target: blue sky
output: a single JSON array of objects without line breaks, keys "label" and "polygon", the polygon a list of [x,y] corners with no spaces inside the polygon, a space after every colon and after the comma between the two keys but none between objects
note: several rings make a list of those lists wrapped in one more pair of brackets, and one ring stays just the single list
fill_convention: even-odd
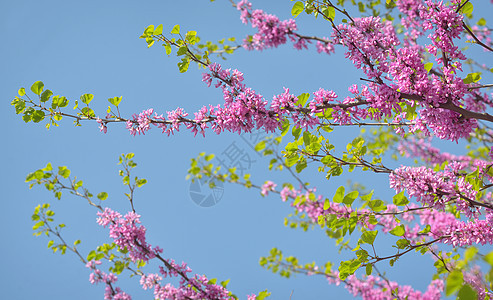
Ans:
[{"label": "blue sky", "polygon": [[[110,125],[106,135],[100,133],[96,123],[84,123],[82,127],[74,127],[69,120],[63,120],[60,127],[47,130],[40,124],[25,124],[9,104],[21,86],[28,89],[33,82],[41,79],[47,88],[73,101],[86,92],[94,94],[93,108],[102,115],[106,109],[109,97],[122,96],[121,113],[127,116],[152,107],[159,114],[182,106],[191,114],[205,105],[222,103],[221,92],[201,82],[201,72],[193,64],[186,74],[179,74],[175,55],[167,57],[162,46],[147,48],[144,41],[138,38],[149,24],[163,24],[166,32],[178,23],[183,30],[196,30],[202,39],[214,41],[234,36],[240,40],[253,30],[240,22],[238,13],[226,0],[174,1],[31,1],[20,0],[0,3],[0,32],[4,42],[0,52],[3,107],[0,112],[4,125],[2,155],[4,168],[0,178],[3,193],[1,226],[3,240],[0,254],[3,259],[0,286],[5,299],[101,299],[105,286],[91,286],[88,280],[89,272],[73,255],[52,254],[44,237],[32,237],[30,216],[38,203],[52,203],[56,221],[66,223],[65,237],[70,241],[82,239],[81,250],[84,254],[104,242],[109,242],[107,230],[96,225],[96,211],[80,200],[66,196],[59,202],[41,187],[29,190],[23,179],[27,174],[51,162],[54,166],[65,165],[95,194],[105,190],[110,195],[104,204],[122,212],[129,210],[118,173],[117,158],[122,153],[135,152],[137,164],[136,175],[148,179],[148,184],[137,192],[135,200],[136,208],[148,230],[148,242],[164,248],[164,256],[188,263],[194,272],[223,280],[231,278],[229,288],[240,297],[266,289],[273,293],[272,299],[290,299],[349,298],[349,294],[341,287],[329,286],[323,278],[297,276],[287,280],[261,268],[257,261],[274,246],[307,262],[340,261],[337,250],[320,230],[305,232],[285,228],[282,221],[293,210],[274,196],[260,197],[260,192],[226,184],[220,203],[208,209],[197,205],[190,199],[190,182],[184,179],[191,159],[201,152],[221,154],[233,143],[254,159],[250,169],[254,181],[261,183],[270,178],[284,179],[288,177],[267,171],[267,159],[256,156],[244,139],[234,134],[226,133],[218,136],[209,131],[204,139],[183,131],[170,138],[154,129],[144,136],[131,137],[122,125]],[[293,93],[313,92],[322,87],[333,90],[344,98],[348,86],[362,75],[343,59],[342,50],[335,56],[318,55],[315,51],[298,51],[287,45],[278,49],[261,52],[239,51],[222,63],[226,68],[236,68],[243,72],[247,84],[269,99],[289,87]],[[431,277],[431,267],[419,265],[417,261],[430,263],[432,259],[415,256],[403,259],[394,270],[387,270],[395,278],[424,290]],[[328,23],[302,15],[297,20],[300,34],[330,36]],[[290,17],[291,2],[287,1],[253,1],[254,6],[285,19]],[[128,279],[122,273],[119,285],[136,299],[152,299],[152,293],[141,289],[136,278]],[[315,171],[307,174],[306,181],[321,183],[319,189],[331,198],[337,186],[346,183],[346,177],[329,183],[319,180]],[[390,196],[385,175],[372,179],[365,179],[365,184],[374,185],[380,198]],[[348,129],[339,129],[330,138],[344,144],[356,133]]]}]

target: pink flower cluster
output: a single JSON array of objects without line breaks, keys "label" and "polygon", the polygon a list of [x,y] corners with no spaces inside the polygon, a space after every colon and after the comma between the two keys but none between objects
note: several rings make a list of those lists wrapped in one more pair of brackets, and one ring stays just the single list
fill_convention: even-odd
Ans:
[{"label": "pink flower cluster", "polygon": [[134,119],[131,121],[130,120],[126,122],[126,127],[134,137],[137,134],[143,134],[150,129],[151,119],[154,111],[151,107],[151,109],[145,110],[141,113],[139,115],[135,114],[131,117]]},{"label": "pink flower cluster", "polygon": [[401,24],[407,29],[404,33],[405,37],[404,42],[404,47],[415,47],[422,48],[421,46],[417,46],[417,38],[423,35],[423,31],[422,25],[423,21],[421,17],[425,12],[427,8],[425,6],[423,1],[407,0],[396,0],[395,2],[397,7],[402,12]]},{"label": "pink flower cluster", "polygon": [[493,297],[493,293],[491,293],[488,289],[487,285],[483,280],[483,275],[481,271],[479,266],[477,266],[471,270],[467,272],[463,272],[464,282],[465,282],[471,286],[477,293],[477,299],[480,300],[484,300],[487,296],[489,300]]},{"label": "pink flower cluster", "polygon": [[96,120],[99,125],[100,131],[106,134],[107,132],[107,127],[105,122],[103,122],[100,118],[96,118],[98,119]]},{"label": "pink flower cluster", "polygon": [[334,42],[342,45],[347,48],[346,54],[346,58],[349,58],[358,69],[362,69],[369,79],[379,78],[383,73],[388,71],[388,66],[384,63],[388,60],[388,56],[392,51],[400,42],[390,21],[382,22],[380,18],[376,17],[367,17],[363,18],[358,18],[354,19],[354,23],[348,24],[342,24],[337,26],[333,34]]},{"label": "pink flower cluster", "polygon": [[[173,299],[177,300],[198,299],[233,300],[230,292],[220,285],[213,284],[209,284],[209,280],[204,276],[195,275],[192,279],[186,275],[192,271],[184,262],[180,265],[176,264],[173,260],[167,260],[167,270],[162,267],[160,269],[161,276],[157,274],[153,274],[143,275],[140,280],[140,283],[144,289],[154,289],[154,298],[160,300]],[[163,286],[160,282],[163,278],[168,277],[180,277],[180,283],[178,288],[169,283]]]},{"label": "pink flower cluster", "polygon": [[[405,48],[396,49],[400,42],[390,22],[381,22],[379,18],[371,17],[356,19],[351,23],[338,25],[333,34],[334,41],[347,47],[346,57],[350,59],[356,67],[363,70],[372,83],[368,85],[371,93],[364,93],[365,98],[371,107],[378,110],[366,115],[378,120],[384,115],[388,117],[402,111],[399,105],[405,98],[414,99],[406,104],[424,106],[410,132],[421,131],[429,134],[428,127],[440,138],[456,141],[461,138],[467,137],[477,125],[477,121],[450,110],[450,104],[460,107],[466,94],[471,94],[460,77],[456,75],[455,69],[461,70],[460,60],[466,59],[453,42],[462,32],[462,15],[456,12],[457,0],[450,6],[426,0],[427,7],[415,1],[398,1],[397,6],[407,15],[405,26],[416,28],[418,22],[422,26],[421,30],[434,30],[429,37],[432,42],[427,48],[434,56],[439,48],[445,55],[437,57],[437,61],[443,65],[443,78],[433,75],[429,76],[422,61],[422,47],[407,44]],[[477,112],[485,106],[468,104]],[[343,114],[342,124],[347,124],[348,118]],[[393,79],[393,83],[389,86],[383,81]],[[411,41],[420,35],[411,33]],[[471,96],[465,103],[471,103]],[[402,127],[398,132],[403,133]]]},{"label": "pink flower cluster", "polygon": [[[490,28],[486,27],[481,28],[476,25],[472,25],[471,29],[475,35],[479,40],[485,44],[490,47],[493,47],[493,42],[491,38],[491,35],[492,31]],[[473,39],[469,34],[465,37],[469,40],[473,40]],[[485,49],[484,47],[484,51],[487,51],[486,47]]]},{"label": "pink flower cluster", "polygon": [[261,193],[263,196],[267,196],[269,193],[269,191],[273,191],[277,185],[273,182],[271,181],[267,181],[262,185],[261,189]]},{"label": "pink flower cluster", "polygon": [[[169,135],[179,130],[182,123],[196,135],[199,132],[205,136],[205,129],[209,127],[218,134],[227,131],[240,133],[262,128],[268,132],[272,132],[281,127],[285,118],[290,117],[296,127],[309,129],[318,124],[319,120],[314,113],[321,112],[327,107],[348,104],[352,99],[345,99],[344,102],[333,103],[337,96],[334,92],[321,89],[314,93],[316,99],[307,103],[307,108],[298,103],[298,98],[285,89],[284,93],[273,97],[270,108],[267,108],[267,101],[252,89],[246,87],[242,73],[237,70],[223,69],[217,62],[208,66],[209,72],[203,74],[203,80],[209,87],[215,79],[214,87],[223,89],[224,106],[214,106],[204,107],[198,112],[194,113],[195,117],[193,120],[186,118],[188,114],[181,108],[168,112],[167,118],[156,114],[153,109],[145,110],[138,115],[134,115],[132,120],[127,120],[127,128],[132,135],[143,134],[149,130],[151,124],[160,128]],[[364,110],[360,110],[356,107],[341,109],[333,108],[343,113],[347,111],[357,117],[365,115]]]},{"label": "pink flower cluster", "polygon": [[[306,129],[311,128],[319,123],[319,121],[312,111],[313,110],[317,110],[317,108],[310,109],[310,112],[303,112],[303,108],[301,104],[297,104],[298,98],[294,95],[290,93],[289,89],[284,88],[285,92],[279,95],[274,96],[270,107],[272,116],[278,116],[281,121],[284,120],[284,116],[290,114],[293,124],[297,127]],[[311,106],[311,102],[307,105]]]},{"label": "pink flower cluster", "polygon": [[[369,223],[367,219],[361,218],[357,223],[371,230],[380,225],[382,232],[387,233],[399,225],[404,225],[406,239],[421,244],[423,236],[421,232],[425,226],[429,225],[431,229],[428,235],[433,239],[439,239],[443,243],[451,244],[455,247],[477,244],[493,244],[493,211],[488,210],[484,220],[479,220],[479,210],[468,205],[466,201],[456,199],[458,210],[463,212],[469,217],[476,217],[473,221],[462,222],[452,213],[440,211],[437,202],[427,195],[419,199],[426,198],[435,209],[419,209],[418,205],[411,203],[406,206],[407,211],[399,214],[404,222],[398,223],[393,214],[399,211],[396,205],[388,204],[381,214],[376,214],[377,226]],[[279,192],[281,198],[284,202],[290,199],[296,200],[291,205],[304,214],[316,225],[320,216],[335,215],[339,218],[349,218],[354,211],[352,208],[340,203],[332,203],[324,210],[324,199],[322,195],[316,196],[314,201],[309,198],[311,193],[316,193],[316,188],[303,191],[287,187],[285,187]],[[413,174],[424,174],[421,179],[416,178],[411,190],[410,195],[431,191],[435,188],[435,193],[442,189],[450,192],[441,196],[452,198],[451,194],[456,192],[452,190],[454,185],[450,186],[442,176],[444,173],[439,174],[436,181],[435,175],[427,170],[416,169]],[[458,186],[467,186],[458,188],[458,192],[465,194],[473,192],[471,187],[459,178],[456,182]],[[358,215],[368,215],[372,212],[367,209],[358,209]],[[269,182],[269,186],[275,186],[274,182]],[[435,182],[434,186],[429,186],[429,182]],[[415,220],[419,216],[419,223]]]},{"label": "pink flower cluster", "polygon": [[296,34],[297,28],[296,22],[292,19],[280,21],[278,17],[267,13],[259,9],[251,11],[252,7],[251,3],[246,0],[242,0],[236,4],[237,9],[241,12],[240,18],[245,25],[251,22],[252,27],[257,29],[257,33],[244,39],[243,48],[250,50],[262,50],[270,48],[274,48],[286,43],[288,36],[296,50],[308,49],[308,44],[312,39],[316,39],[316,48],[318,53],[324,53],[329,54],[334,52],[333,42],[327,38],[319,38],[307,37]]},{"label": "pink flower cluster", "polygon": [[[454,39],[459,37],[463,30],[463,15],[455,11],[462,1],[458,0],[450,1],[455,5],[447,6],[442,2],[435,3],[435,2],[428,0],[426,2],[428,9],[422,11],[424,15],[422,17],[423,21],[423,30],[429,30],[434,29],[434,32],[428,36],[432,44],[427,47],[428,51],[436,57],[438,49],[447,54],[447,59],[452,60],[456,59],[465,60],[466,58],[464,55],[454,43]],[[445,65],[447,64],[443,56],[438,56],[436,61]]]},{"label": "pink flower cluster", "polygon": [[[153,114],[153,109],[147,109],[127,121],[127,128],[132,135],[143,134],[150,129],[150,124],[156,125],[169,135],[179,130],[183,123],[192,133],[205,135],[205,129],[211,127],[217,134],[226,130],[240,133],[263,128],[269,133],[280,127],[285,118],[289,116],[298,128],[311,128],[321,122],[315,114],[331,107],[333,123],[349,125],[358,120],[367,118],[378,121],[387,118],[396,122],[406,122],[409,115],[402,110],[403,105],[419,107],[417,116],[409,127],[409,133],[422,132],[429,135],[433,132],[437,137],[454,141],[468,137],[477,126],[477,120],[469,115],[458,113],[462,108],[475,112],[484,112],[493,102],[488,95],[468,90],[469,86],[463,83],[456,70],[462,70],[460,61],[466,58],[453,42],[464,32],[462,14],[456,12],[460,1],[454,0],[451,5],[433,1],[396,0],[396,5],[402,13],[402,23],[407,30],[403,47],[391,22],[375,17],[353,18],[350,22],[336,26],[332,34],[333,42],[325,38],[307,37],[297,34],[294,20],[281,21],[276,17],[259,10],[253,10],[250,1],[241,0],[236,6],[244,23],[250,23],[259,31],[247,42],[246,46],[260,50],[286,43],[288,37],[295,42],[295,47],[300,49],[313,40],[317,42],[317,52],[333,53],[335,43],[347,47],[346,55],[358,69],[362,69],[370,82],[359,91],[357,87],[349,89],[353,95],[335,103],[335,93],[323,101],[322,89],[314,93],[316,99],[305,106],[295,103],[299,100],[286,89],[284,93],[274,97],[269,110],[265,98],[243,83],[243,74],[237,70],[224,69],[215,63],[208,66],[209,71],[203,75],[203,81],[210,86],[216,78],[215,86],[222,89],[225,105],[203,107],[194,114],[194,119],[187,118],[188,114],[181,108],[167,112],[167,116]],[[417,44],[416,40],[426,30],[430,31],[428,51],[435,56],[441,67],[430,72],[426,71],[423,61],[423,47]],[[101,131],[107,132],[105,120],[97,119]],[[402,136],[405,132],[405,127],[398,126],[395,131]]]},{"label": "pink flower cluster", "polygon": [[97,221],[100,226],[107,227],[109,224],[110,232],[110,236],[121,249],[127,249],[129,253],[129,257],[134,261],[140,260],[147,261],[155,257],[157,253],[162,253],[162,249],[158,247],[154,248],[147,244],[145,234],[147,229],[143,226],[140,226],[140,215],[133,212],[128,212],[124,217],[119,213],[114,211],[109,208],[105,208],[103,212],[98,212],[98,217]]},{"label": "pink flower cluster", "polygon": [[[257,28],[258,32],[252,36],[244,40],[244,47],[249,50],[261,50],[269,48],[274,48],[287,42],[287,36],[298,29],[293,19],[282,21],[280,21],[278,17],[257,9],[250,13],[251,5],[248,1],[242,0],[237,5],[237,9],[241,11],[241,21],[247,25],[249,20],[253,28]],[[305,42],[299,42],[297,48],[306,48]]]},{"label": "pink flower cluster", "polygon": [[486,244],[493,244],[493,211],[489,210],[491,211],[486,215],[484,220],[480,220],[476,219],[472,221],[464,222],[456,220],[456,223],[454,227],[447,229],[447,234],[451,236],[447,238],[442,242],[446,243],[451,244],[455,247],[462,246],[477,244],[485,245]]},{"label": "pink flower cluster", "polygon": [[225,70],[218,64],[214,63],[209,66],[210,74],[203,75],[203,81],[210,85],[213,78],[217,79],[215,86],[222,89],[225,102],[223,107],[219,106],[211,107],[210,114],[215,116],[215,121],[211,127],[217,134],[225,130],[239,133],[244,132],[249,132],[256,127],[258,129],[263,127],[267,132],[272,132],[281,125],[273,115],[269,115],[265,108],[267,103],[262,96],[258,94],[252,89],[247,87],[242,83],[244,79],[242,73],[236,70]]},{"label": "pink flower cluster", "polygon": [[118,280],[117,276],[112,273],[108,274],[99,270],[96,266],[102,263],[99,261],[89,261],[86,265],[86,267],[94,271],[90,274],[89,281],[93,284],[97,284],[101,282],[106,283],[104,299],[107,300],[131,300],[131,296],[122,291],[119,287],[113,288],[112,284]]},{"label": "pink flower cluster", "polygon": [[[164,263],[164,267],[160,265],[159,270],[160,275],[156,274],[142,275],[140,282],[145,290],[154,288],[154,293],[155,299],[163,300],[168,299],[182,300],[195,299],[233,300],[230,292],[220,285],[210,284],[208,279],[204,275],[187,276],[193,271],[184,263],[178,264],[171,260],[164,260],[158,255],[164,251],[158,247],[151,247],[146,241],[145,235],[146,231],[145,227],[140,225],[140,216],[133,212],[129,212],[124,216],[106,207],[103,212],[99,212],[97,221],[99,225],[110,228],[110,236],[121,249],[127,249],[129,257],[134,261],[139,260],[148,261],[153,258],[157,257]],[[113,274],[106,274],[96,269],[96,265],[101,263],[92,261],[86,265],[95,271],[90,277],[91,283],[103,282],[107,283],[106,294],[109,298],[104,299],[116,299],[126,300],[131,298],[118,289],[113,289],[111,283],[115,282],[118,278]],[[178,287],[175,287],[171,284],[161,285],[160,282],[165,277],[176,277],[180,278],[180,283]]]},{"label": "pink flower cluster", "polygon": [[453,141],[457,141],[462,138],[467,138],[475,128],[477,128],[477,119],[467,119],[458,113],[447,109],[425,108],[419,112],[423,123],[418,123],[413,127],[412,131],[418,130],[418,129],[428,134],[428,131],[424,125],[425,124],[431,129],[438,138],[445,139]]},{"label": "pink flower cluster", "polygon": [[474,159],[466,155],[454,155],[446,152],[442,152],[437,148],[431,145],[431,139],[417,139],[414,138],[403,140],[399,143],[398,148],[399,152],[407,157],[411,157],[418,158],[433,166],[440,165],[446,162],[454,162],[454,164],[459,164],[458,169],[473,172],[479,169],[479,175],[490,182],[493,182],[493,178],[487,174],[487,170],[492,166],[492,162],[482,159]]},{"label": "pink flower cluster", "polygon": [[[378,277],[372,276],[368,276],[363,279],[358,279],[356,276],[352,275],[346,279],[346,289],[355,296],[359,296],[366,300],[381,300],[398,298],[398,299],[421,300],[437,300],[442,298],[442,292],[444,288],[444,282],[441,280],[433,280],[428,287],[427,291],[424,293],[415,290],[410,286],[399,286],[396,282],[386,281]],[[397,295],[392,294],[394,290],[397,290]]]},{"label": "pink flower cluster", "polygon": [[324,53],[328,54],[336,52],[334,50],[333,41],[330,41],[328,38],[324,37],[323,39],[327,41],[325,42],[317,41],[316,44],[316,48],[318,53]]},{"label": "pink flower cluster", "polygon": [[471,205],[467,200],[475,199],[476,192],[469,183],[465,181],[463,177],[458,174],[461,167],[459,163],[453,163],[448,166],[446,170],[441,172],[436,172],[429,168],[423,166],[419,167],[409,167],[403,166],[393,171],[389,176],[390,187],[396,190],[397,194],[404,189],[410,196],[415,198],[424,205],[432,207],[439,210],[443,210],[446,204],[455,201],[458,210],[470,217],[477,213],[477,208]]}]

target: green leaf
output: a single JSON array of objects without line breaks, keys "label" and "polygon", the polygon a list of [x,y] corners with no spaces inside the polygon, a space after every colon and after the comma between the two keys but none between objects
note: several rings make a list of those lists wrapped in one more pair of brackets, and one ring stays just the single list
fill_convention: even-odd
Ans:
[{"label": "green leaf", "polygon": [[426,225],[424,229],[418,233],[425,234],[431,231],[431,227],[428,223],[428,225]]},{"label": "green leaf", "polygon": [[68,178],[70,175],[71,171],[65,166],[60,166],[58,167],[59,171],[58,169],[58,174],[64,178]]},{"label": "green leaf", "polygon": [[18,91],[19,96],[21,96],[21,97],[25,95],[25,88],[20,88]]},{"label": "green leaf", "polygon": [[122,100],[122,96],[118,97],[109,98],[108,101],[115,106],[118,107]]},{"label": "green leaf", "polygon": [[458,298],[456,299],[465,300],[474,300],[478,299],[478,296],[476,290],[473,289],[470,285],[466,284],[462,286],[458,293]]},{"label": "green leaf", "polygon": [[96,252],[93,250],[91,251],[90,251],[87,257],[87,261],[89,261],[93,260],[96,256]]},{"label": "green leaf", "polygon": [[375,215],[371,214],[370,216],[369,214],[368,222],[373,225],[377,225],[378,224],[378,220],[376,219]]},{"label": "green leaf", "polygon": [[472,246],[468,248],[467,248],[464,253],[464,257],[466,261],[469,261],[475,257],[475,256],[478,252],[479,251],[477,247]]},{"label": "green leaf", "polygon": [[106,192],[102,192],[98,194],[97,197],[99,199],[103,201],[107,199],[108,195]]},{"label": "green leaf", "polygon": [[91,117],[95,117],[95,115],[94,110],[88,107],[83,107],[81,110],[82,114],[85,116]]},{"label": "green leaf", "polygon": [[485,26],[487,23],[485,19],[484,18],[480,18],[477,22],[476,24],[479,26]]},{"label": "green leaf", "polygon": [[292,132],[292,134],[296,141],[298,139],[302,131],[302,129],[297,127],[293,127]]},{"label": "green leaf", "polygon": [[38,110],[34,111],[31,117],[33,122],[36,123],[37,123],[43,120],[45,116],[45,112],[41,110]]},{"label": "green leaf", "polygon": [[194,45],[197,41],[196,37],[197,33],[196,31],[188,31],[185,37],[185,40],[191,44]]},{"label": "green leaf", "polygon": [[404,195],[404,191],[401,191],[401,192],[393,197],[393,203],[398,206],[403,206],[408,204],[409,202],[409,200]]},{"label": "green leaf", "polygon": [[136,180],[136,184],[138,188],[139,186],[139,188],[143,186],[143,185],[147,183],[147,180],[145,179],[138,179],[140,180]]},{"label": "green leaf", "polygon": [[425,64],[424,65],[425,70],[429,73],[433,66],[433,63],[431,62],[429,62]]},{"label": "green leaf", "polygon": [[33,172],[34,173],[29,173],[26,177],[25,182],[29,182],[29,181],[37,179],[35,177],[35,173]]},{"label": "green leaf", "polygon": [[300,1],[297,1],[292,8],[291,12],[292,16],[296,18],[302,11],[303,13],[304,7],[304,3]]},{"label": "green leaf", "polygon": [[188,48],[186,46],[182,46],[178,49],[177,54],[177,56],[180,56],[186,54],[188,52]]},{"label": "green leaf", "polygon": [[347,205],[351,206],[352,204],[359,195],[359,192],[357,191],[353,191],[344,196],[343,203]]},{"label": "green leaf", "polygon": [[365,141],[364,140],[362,137],[356,137],[351,143],[352,146],[356,148],[361,148],[363,145]]},{"label": "green leaf", "polygon": [[296,98],[298,99],[295,104],[295,105],[300,106],[304,106],[308,100],[310,96],[310,94],[308,93],[303,93]]},{"label": "green leaf", "polygon": [[373,189],[370,193],[363,196],[361,196],[361,200],[365,202],[366,202],[370,201],[373,195],[374,191]]},{"label": "green leaf", "polygon": [[474,8],[471,2],[467,2],[461,9],[461,12],[464,14],[468,15],[472,13]]},{"label": "green leaf", "polygon": [[352,274],[361,266],[361,262],[357,259],[352,259],[354,260],[345,261],[341,261],[339,268],[339,277],[341,280],[345,280],[348,276]]},{"label": "green leaf", "polygon": [[330,19],[334,20],[335,16],[335,8],[331,6],[327,6],[322,8],[321,11],[326,19]]},{"label": "green leaf", "polygon": [[146,43],[149,45],[147,45],[149,49],[155,42],[155,40],[151,37],[147,37],[146,39]]},{"label": "green leaf", "polygon": [[67,98],[63,96],[60,96],[58,99],[57,103],[58,107],[65,107],[67,106],[69,102]]},{"label": "green leaf", "polygon": [[172,50],[172,49],[170,44],[163,44],[163,45],[165,48],[166,54],[169,55],[171,54]]},{"label": "green leaf", "polygon": [[371,264],[367,264],[366,267],[366,275],[368,275],[368,276],[372,274],[373,265]]},{"label": "green leaf", "polygon": [[42,95],[41,94],[43,90],[44,86],[43,82],[39,81],[37,81],[31,86],[31,90],[34,94],[38,95]]},{"label": "green leaf", "polygon": [[334,194],[333,202],[336,203],[342,203],[342,202],[344,198],[345,191],[345,187],[344,186],[340,186],[336,191],[335,196]]},{"label": "green leaf", "polygon": [[411,243],[406,239],[399,239],[396,243],[396,244],[399,250],[400,249],[404,249]]},{"label": "green leaf", "polygon": [[400,225],[396,227],[391,230],[390,233],[396,236],[403,236],[405,233],[405,229],[404,225]]},{"label": "green leaf", "polygon": [[255,147],[255,151],[259,152],[259,151],[263,150],[266,146],[266,141],[262,140],[264,141],[259,142]]},{"label": "green leaf", "polygon": [[329,199],[325,199],[323,208],[324,210],[328,210],[330,207],[330,201]]},{"label": "green leaf", "polygon": [[150,25],[145,29],[144,34],[145,36],[149,36],[153,35],[154,31],[154,25]]},{"label": "green leaf", "polygon": [[81,101],[87,105],[89,105],[89,103],[93,100],[94,96],[95,95],[89,94],[85,93],[87,94],[83,94],[80,98]]},{"label": "green leaf", "polygon": [[461,287],[463,283],[463,275],[461,271],[455,270],[448,274],[450,275],[446,278],[446,283],[445,290],[446,296],[450,296],[451,295],[461,288]]},{"label": "green leaf", "polygon": [[381,211],[386,209],[386,206],[382,200],[380,200],[376,199],[378,200],[373,200],[368,203],[370,204],[368,204],[371,209],[376,212]]},{"label": "green leaf", "polygon": [[45,90],[41,95],[40,101],[43,102],[44,102],[48,101],[53,94],[53,92],[49,90]]},{"label": "green leaf", "polygon": [[161,35],[163,31],[163,25],[161,24],[159,25],[154,29],[153,34],[154,35]]},{"label": "green leaf", "polygon": [[139,260],[137,266],[139,268],[144,267],[146,264],[147,263],[143,260]]},{"label": "green leaf", "polygon": [[477,73],[469,73],[466,78],[463,79],[463,81],[465,84],[469,84],[475,82],[473,83],[480,81],[482,77],[480,72],[475,72]]},{"label": "green leaf", "polygon": [[288,120],[284,120],[282,124],[282,129],[281,136],[285,136],[289,130],[290,128],[290,124]]},{"label": "green leaf", "polygon": [[182,73],[186,72],[188,69],[190,62],[187,58],[183,58],[182,61],[183,62],[178,63],[179,71]]},{"label": "green leaf", "polygon": [[220,282],[221,286],[225,288],[226,288],[228,284],[230,281],[230,279],[226,279],[228,280],[222,281]]},{"label": "green leaf", "polygon": [[373,244],[378,233],[378,231],[376,230],[372,231],[366,231],[362,233],[361,238],[361,239],[364,243]]},{"label": "green leaf", "polygon": [[40,227],[45,225],[45,222],[44,221],[40,221],[36,223],[32,228],[34,230],[36,230]]},{"label": "green leaf", "polygon": [[272,294],[266,290],[260,292],[259,293],[256,298],[256,300],[263,300]]},{"label": "green leaf", "polygon": [[489,253],[483,257],[484,261],[486,261],[489,265],[493,267],[493,251]]},{"label": "green leaf", "polygon": [[359,11],[364,13],[365,11],[365,6],[362,2],[358,2],[358,5]]},{"label": "green leaf", "polygon": [[306,147],[308,147],[310,145],[311,141],[310,136],[312,135],[308,132],[307,131],[303,132],[303,140]]},{"label": "green leaf", "polygon": [[314,143],[313,141],[307,149],[309,152],[313,153],[317,153],[322,147],[322,145],[316,141]]},{"label": "green leaf", "polygon": [[302,159],[304,160],[300,160],[297,164],[295,168],[297,173],[299,173],[304,169],[307,167],[307,163],[306,160]]},{"label": "green leaf", "polygon": [[180,32],[180,27],[177,23],[177,25],[175,25],[171,31],[171,34],[179,34]]},{"label": "green leaf", "polygon": [[23,118],[22,116],[23,121],[27,123],[31,121],[32,117],[32,114],[34,110],[30,107],[28,108],[24,111],[24,113]]}]

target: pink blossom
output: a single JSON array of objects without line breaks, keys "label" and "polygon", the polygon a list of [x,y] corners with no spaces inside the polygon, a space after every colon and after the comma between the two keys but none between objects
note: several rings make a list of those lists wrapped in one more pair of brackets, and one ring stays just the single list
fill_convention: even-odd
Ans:
[{"label": "pink blossom", "polygon": [[104,122],[99,118],[96,119],[96,120],[99,125],[100,131],[106,134],[107,132],[107,127],[105,122]]},{"label": "pink blossom", "polygon": [[146,230],[145,226],[140,226],[140,216],[134,212],[130,212],[123,216],[117,212],[114,211],[109,208],[105,208],[103,212],[98,212],[98,224],[105,227],[109,225],[110,231],[110,236],[121,249],[128,249],[130,258],[134,261],[140,260],[147,261],[155,256],[160,251],[152,248],[151,246],[147,244],[145,236]]},{"label": "pink blossom", "polygon": [[271,181],[267,181],[262,185],[261,189],[261,193],[263,196],[267,196],[269,193],[269,191],[273,191],[277,185],[273,182]]}]

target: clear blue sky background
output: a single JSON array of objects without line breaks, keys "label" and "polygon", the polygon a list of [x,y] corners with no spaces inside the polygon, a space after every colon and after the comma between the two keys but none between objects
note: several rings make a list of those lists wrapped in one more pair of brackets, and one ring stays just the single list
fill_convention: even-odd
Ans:
[{"label": "clear blue sky background", "polygon": [[[69,241],[82,239],[81,251],[86,254],[100,243],[109,242],[107,230],[96,225],[96,211],[80,200],[68,196],[58,201],[42,188],[29,189],[24,180],[26,174],[51,162],[54,166],[65,165],[95,194],[105,190],[110,196],[104,204],[122,212],[130,210],[118,175],[117,158],[121,153],[134,152],[139,165],[135,173],[150,182],[135,194],[136,208],[148,230],[148,241],[163,248],[165,257],[187,262],[194,272],[221,280],[232,279],[229,288],[240,297],[266,289],[273,293],[272,299],[290,299],[351,298],[343,288],[328,285],[323,278],[296,276],[288,281],[258,266],[259,256],[266,256],[273,246],[306,262],[341,261],[333,242],[319,230],[307,232],[285,228],[282,220],[293,210],[274,196],[260,197],[260,192],[226,184],[221,202],[210,208],[198,207],[189,197],[189,183],[185,178],[190,159],[202,151],[219,154],[234,142],[254,158],[255,154],[238,135],[226,133],[219,136],[209,132],[206,139],[184,132],[168,137],[155,128],[145,136],[131,137],[122,125],[111,125],[106,135],[101,134],[94,122],[75,128],[68,119],[63,121],[60,127],[47,130],[40,124],[25,124],[9,104],[21,86],[28,89],[34,81],[42,80],[47,88],[74,101],[83,93],[94,93],[93,108],[103,116],[109,97],[122,96],[121,113],[127,116],[151,107],[161,114],[180,106],[192,113],[204,105],[222,103],[221,92],[201,82],[201,71],[192,64],[188,73],[179,74],[176,56],[167,57],[160,45],[148,49],[139,37],[148,24],[163,24],[167,32],[177,23],[184,30],[196,30],[202,39],[215,41],[232,36],[241,39],[253,30],[240,22],[238,13],[227,0],[201,1],[33,1],[19,0],[0,3],[0,33],[4,42],[0,48],[2,108],[0,112],[4,127],[1,150],[3,165],[0,180],[2,191],[2,245],[0,255],[3,259],[0,283],[2,299],[102,299],[104,286],[91,286],[88,280],[89,272],[74,255],[53,254],[46,247],[48,240],[44,237],[33,238],[30,217],[37,203],[52,203],[56,221],[66,223],[65,238]],[[222,65],[244,71],[246,83],[269,99],[289,87],[293,93],[313,92],[321,87],[332,89],[344,97],[348,86],[361,76],[343,57],[341,50],[337,56],[318,55],[315,51],[298,51],[287,45],[274,51],[252,52],[240,50]],[[431,278],[430,258],[414,256],[402,260],[395,270],[389,270],[391,277],[424,290]],[[297,18],[300,33],[327,37],[330,33],[328,23],[306,16]],[[289,18],[292,2],[277,0],[273,1],[254,1],[254,6],[278,15],[282,19]],[[137,278],[129,279],[123,273],[118,284],[136,299],[152,299],[152,292],[141,290]],[[260,183],[269,178],[286,178],[267,171],[265,158],[256,158],[251,170],[255,182]],[[364,183],[376,189],[379,197],[389,197],[387,177],[380,175]],[[331,198],[337,185],[345,184],[345,178],[328,183],[308,175],[309,182],[323,182],[318,189]],[[350,130],[340,129],[330,138],[343,143],[351,139]],[[420,261],[427,262],[428,266],[418,265]]]}]

